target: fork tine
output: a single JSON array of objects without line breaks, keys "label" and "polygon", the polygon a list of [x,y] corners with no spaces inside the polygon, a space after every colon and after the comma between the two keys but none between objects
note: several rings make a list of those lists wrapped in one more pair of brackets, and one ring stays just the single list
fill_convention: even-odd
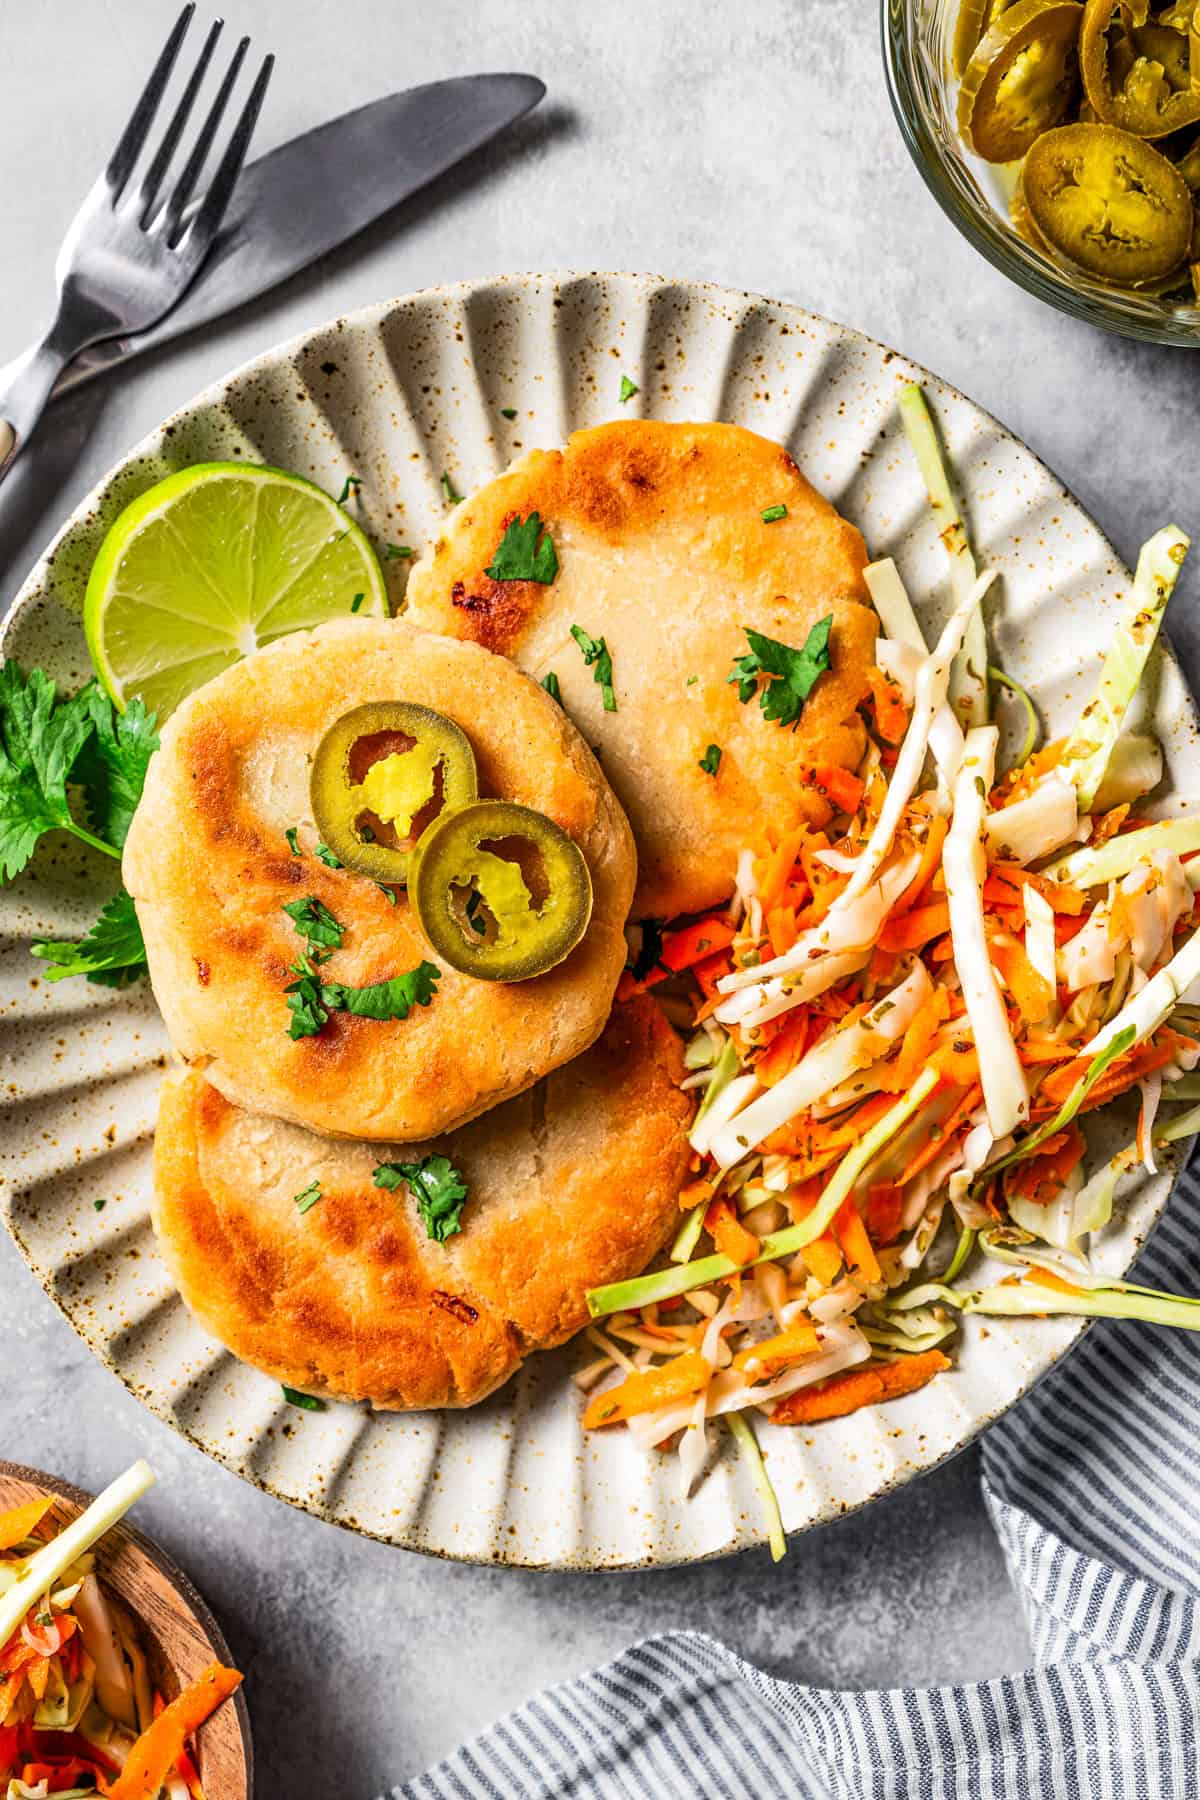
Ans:
[{"label": "fork tine", "polygon": [[181,219],[216,134],[250,42],[249,37],[243,37],[239,43],[184,169],[164,209],[164,228],[167,239],[173,245],[179,237]]},{"label": "fork tine", "polygon": [[215,175],[203,200],[196,219],[197,233],[210,241],[219,227],[232,195],[245,159],[274,67],[274,55],[268,55],[264,61]]},{"label": "fork tine", "polygon": [[217,19],[211,27],[194,69],[157,152],[141,185],[141,226],[146,227],[149,223],[160,186],[187,122],[223,27],[223,20]]},{"label": "fork tine", "polygon": [[195,10],[194,0],[189,0],[180,13],[106,168],[105,175],[116,200],[123,190],[152,125],[181,45]]}]

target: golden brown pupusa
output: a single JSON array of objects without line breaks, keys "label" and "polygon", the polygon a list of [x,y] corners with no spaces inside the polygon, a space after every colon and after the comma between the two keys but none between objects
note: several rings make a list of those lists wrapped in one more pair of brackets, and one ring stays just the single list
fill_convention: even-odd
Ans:
[{"label": "golden brown pupusa", "polygon": [[[192,695],[166,723],[126,845],[123,872],[143,929],[154,990],[175,1047],[233,1101],[336,1135],[407,1140],[450,1128],[522,1090],[587,1047],[602,1029],[625,957],[624,926],[636,871],[630,829],[595,759],[560,707],[508,661],[401,621],[350,619],[292,636],[252,655]],[[394,907],[371,879],[318,861],[308,802],[309,758],[335,719],[365,702],[390,699],[429,704],[461,724],[475,749],[481,793],[516,800],[553,818],[579,844],[591,871],[595,903],[586,936],[559,967],[518,985],[478,981],[443,966],[435,998],[400,1020],[376,1020],[334,1011],[318,1035],[291,1040],[285,991],[303,943],[283,905],[312,894],[347,928],[321,974],[352,987],[387,981],[424,961],[437,962],[402,891]],[[291,855],[285,832],[300,825],[303,856]]]},{"label": "golden brown pupusa", "polygon": [[[163,1253],[185,1300],[202,1324],[238,1356],[296,1389],[397,1409],[472,1405],[499,1386],[533,1350],[559,1344],[587,1322],[586,1289],[639,1273],[678,1220],[678,1193],[686,1175],[692,1099],[680,1091],[682,1048],[652,1000],[619,1004],[601,1038],[590,1050],[524,1094],[444,1138],[405,1147],[335,1141],[233,1106],[195,1071],[167,1078],[155,1142],[155,1223]],[[448,1156],[469,1187],[459,1232],[440,1244],[430,1239],[405,1185],[390,1192],[374,1185],[373,1169],[381,1160],[413,1161],[438,1152]],[[301,1214],[294,1198],[316,1180],[321,1199]]]},{"label": "golden brown pupusa", "polygon": [[[828,815],[804,774],[815,764],[855,765],[866,747],[858,706],[866,699],[877,625],[861,576],[867,556],[859,533],[810,487],[784,448],[738,426],[629,420],[577,432],[562,451],[534,451],[455,508],[438,543],[411,570],[407,617],[511,657],[536,679],[556,673],[566,708],[596,751],[634,829],[640,861],[634,917],[696,912],[729,896],[739,851],[755,823]],[[818,680],[795,732],[765,719],[756,703],[742,704],[729,678],[734,660],[747,652],[746,625],[799,649],[813,625],[832,614],[831,671]],[[538,511],[555,544],[560,570],[552,584],[492,580],[486,573],[510,520]],[[606,642],[613,660],[617,712],[604,712],[601,693],[569,632],[573,623]],[[710,743],[723,751],[715,779],[698,766]],[[787,517],[764,523],[763,510],[786,505]]]}]

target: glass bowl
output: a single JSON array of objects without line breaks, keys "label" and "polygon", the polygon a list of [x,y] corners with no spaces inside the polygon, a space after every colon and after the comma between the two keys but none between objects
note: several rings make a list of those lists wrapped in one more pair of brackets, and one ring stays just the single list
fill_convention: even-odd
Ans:
[{"label": "glass bowl", "polygon": [[963,235],[996,267],[1034,295],[1065,312],[1108,331],[1147,341],[1200,348],[1200,310],[1192,300],[1115,289],[1059,264],[1025,242],[1010,224],[1007,207],[1014,184],[1015,165],[1000,169],[973,156],[961,141],[956,124],[957,82],[949,52],[959,0],[881,0],[884,63],[893,109],[909,150],[930,191]]}]

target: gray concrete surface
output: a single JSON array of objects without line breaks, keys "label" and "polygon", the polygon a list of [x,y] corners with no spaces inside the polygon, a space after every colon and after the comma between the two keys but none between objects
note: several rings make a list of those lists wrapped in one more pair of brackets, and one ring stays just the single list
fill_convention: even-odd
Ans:
[{"label": "gray concrete surface", "polygon": [[[1004,281],[951,230],[912,169],[887,109],[873,0],[758,0],[758,5],[612,0],[586,7],[536,0],[485,0],[424,9],[390,0],[228,0],[227,18],[280,56],[259,148],[398,86],[467,71],[519,67],[542,75],[550,93],[539,115],[367,236],[235,317],[66,401],[0,498],[0,600],[7,600],[60,518],[128,446],[205,383],[271,343],[342,310],[432,283],[523,268],[631,268],[715,279],[803,302],[891,343],[964,388],[1033,444],[1130,556],[1144,532],[1173,513],[1195,521],[1199,364],[1185,354],[1109,340],[1052,312]],[[975,1677],[1019,1667],[1027,1639],[979,1500],[973,1453],[863,1514],[801,1541],[778,1571],[761,1555],[687,1571],[604,1577],[533,1576],[443,1565],[360,1541],[289,1511],[215,1466],[143,1412],[77,1342],[5,1242],[0,1243],[0,1361],[6,1402],[0,1452],[96,1487],[138,1452],[150,1457],[164,1478],[138,1517],[190,1571],[222,1618],[249,1681],[263,1800],[363,1799],[422,1766],[542,1685],[602,1660],[645,1633],[683,1625],[716,1632],[773,1672],[848,1686]],[[109,146],[174,9],[173,0],[6,0],[0,21],[0,361],[23,346],[47,310],[51,266],[62,229]]]}]

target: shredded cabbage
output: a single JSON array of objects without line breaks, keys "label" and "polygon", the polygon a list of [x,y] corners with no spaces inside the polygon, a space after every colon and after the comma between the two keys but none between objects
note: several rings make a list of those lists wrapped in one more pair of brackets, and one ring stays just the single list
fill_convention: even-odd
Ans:
[{"label": "shredded cabbage", "polygon": [[1145,860],[1155,851],[1166,850],[1181,856],[1200,850],[1200,817],[1169,820],[1140,828],[1116,836],[1094,850],[1085,847],[1057,860],[1044,871],[1048,878],[1077,887],[1088,887],[1104,885],[1129,873],[1139,861]]}]

